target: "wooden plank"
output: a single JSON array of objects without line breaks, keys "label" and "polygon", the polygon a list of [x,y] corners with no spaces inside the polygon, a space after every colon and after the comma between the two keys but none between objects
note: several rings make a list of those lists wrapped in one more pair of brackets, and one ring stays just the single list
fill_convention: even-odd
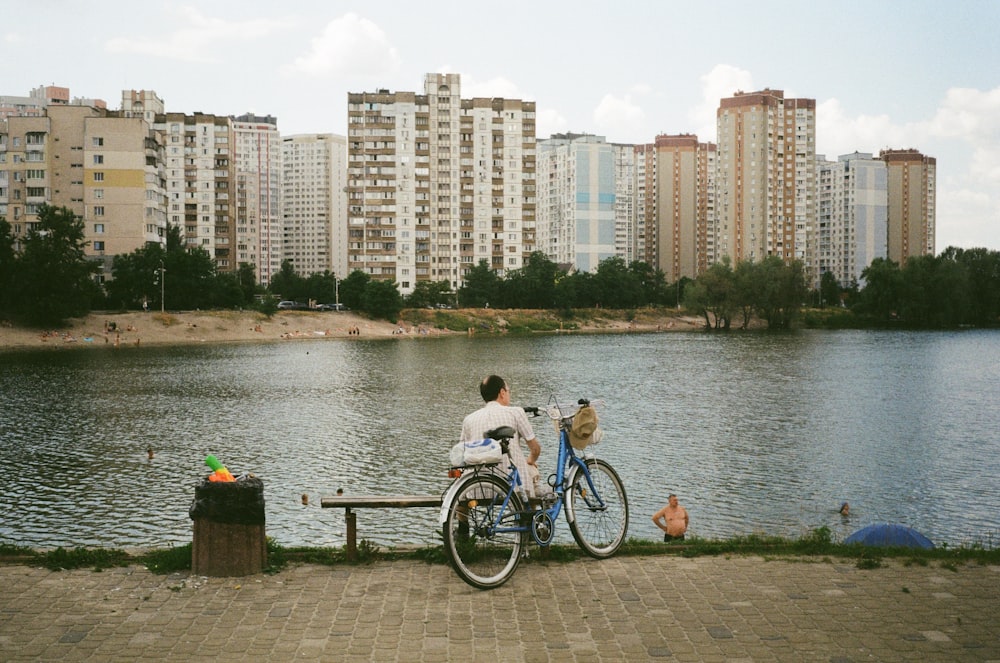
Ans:
[{"label": "wooden plank", "polygon": [[440,507],[442,503],[442,496],[422,495],[402,495],[400,496],[353,496],[321,497],[321,506],[325,508],[398,508],[421,507]]},{"label": "wooden plank", "polygon": [[349,561],[356,561],[358,557],[357,549],[356,514],[351,511],[355,508],[398,508],[421,507],[441,507],[443,500],[442,496],[422,495],[370,496],[349,496],[321,497],[321,504],[323,508],[345,508],[346,536],[346,556]]}]

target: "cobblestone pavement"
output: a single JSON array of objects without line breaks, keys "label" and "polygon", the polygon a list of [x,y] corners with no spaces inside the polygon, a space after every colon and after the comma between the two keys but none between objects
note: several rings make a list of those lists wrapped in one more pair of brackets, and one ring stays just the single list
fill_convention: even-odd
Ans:
[{"label": "cobblestone pavement", "polygon": [[481,661],[491,663],[514,661],[821,661],[840,663],[867,661],[1000,661],[1000,566],[885,563],[881,569],[859,570],[850,561],[818,559],[769,561],[756,557],[698,557],[650,556],[521,565],[513,579],[501,588],[483,593],[464,584],[448,567],[415,561],[384,561],[358,566],[294,565],[277,574],[229,578],[209,578],[184,574],[157,576],[138,566],[106,570],[51,571],[20,565],[0,566],[0,661]]}]

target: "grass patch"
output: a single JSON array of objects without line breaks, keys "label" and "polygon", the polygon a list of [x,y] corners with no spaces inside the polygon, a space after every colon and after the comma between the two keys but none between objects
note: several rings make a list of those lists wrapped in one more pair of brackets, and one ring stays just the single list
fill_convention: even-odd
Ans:
[{"label": "grass patch", "polygon": [[[951,548],[945,546],[932,550],[885,547],[874,548],[833,542],[828,528],[822,527],[796,539],[754,534],[723,539],[704,539],[689,536],[685,541],[666,544],[655,540],[631,538],[617,551],[619,556],[671,555],[685,557],[755,555],[769,560],[804,561],[831,563],[837,560],[853,561],[858,569],[880,569],[886,559],[897,559],[904,566],[927,566],[933,563],[943,569],[958,573],[962,564],[1000,565],[1000,549],[980,543]],[[10,544],[0,544],[0,562],[38,564],[53,570],[92,568],[96,571],[136,563],[145,565],[151,572],[161,574],[190,571],[192,558],[191,544],[146,552],[134,556],[117,549],[58,548],[52,551],[42,552]],[[268,537],[268,565],[263,572],[275,573],[294,563],[320,564],[330,566],[348,564],[345,548],[284,547]],[[442,545],[383,549],[368,540],[361,540],[358,546],[358,563],[411,559],[433,564],[448,564]],[[529,562],[554,563],[583,559],[587,556],[574,544],[550,545],[543,552],[535,544],[528,544]]]},{"label": "grass patch", "polygon": [[152,317],[156,321],[161,323],[165,327],[170,327],[179,323],[178,319],[174,315],[166,313],[154,313]]}]

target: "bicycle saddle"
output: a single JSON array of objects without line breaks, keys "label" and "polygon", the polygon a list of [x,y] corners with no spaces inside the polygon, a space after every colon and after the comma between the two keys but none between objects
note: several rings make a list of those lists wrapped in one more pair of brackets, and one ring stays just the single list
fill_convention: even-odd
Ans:
[{"label": "bicycle saddle", "polygon": [[514,428],[510,426],[503,426],[490,430],[485,433],[485,437],[496,440],[508,440],[513,438],[516,433]]}]

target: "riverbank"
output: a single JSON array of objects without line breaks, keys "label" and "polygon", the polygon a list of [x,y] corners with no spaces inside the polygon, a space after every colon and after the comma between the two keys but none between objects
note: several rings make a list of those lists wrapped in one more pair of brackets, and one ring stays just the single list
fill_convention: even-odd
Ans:
[{"label": "riverbank", "polygon": [[133,312],[120,313],[98,312],[71,320],[63,327],[43,330],[12,325],[0,320],[0,349],[88,347],[115,347],[271,341],[304,339],[415,338],[455,334],[502,334],[509,330],[567,333],[688,331],[700,328],[701,319],[660,311],[641,311],[628,315],[619,311],[585,311],[569,319],[560,318],[550,311],[515,311],[484,309],[461,309],[441,311],[404,310],[398,323],[372,319],[350,312],[279,311],[270,317],[255,311]]}]

